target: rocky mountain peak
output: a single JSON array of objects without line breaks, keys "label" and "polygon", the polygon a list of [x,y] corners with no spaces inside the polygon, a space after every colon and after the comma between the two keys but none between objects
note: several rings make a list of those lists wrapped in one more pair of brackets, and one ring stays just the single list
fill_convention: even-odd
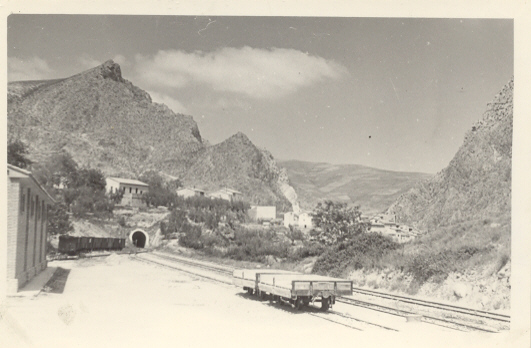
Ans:
[{"label": "rocky mountain peak", "polygon": [[120,65],[116,63],[111,59],[96,67],[81,73],[81,75],[94,75],[101,76],[106,79],[107,78],[111,79],[118,82],[125,82],[122,76],[121,71]]}]

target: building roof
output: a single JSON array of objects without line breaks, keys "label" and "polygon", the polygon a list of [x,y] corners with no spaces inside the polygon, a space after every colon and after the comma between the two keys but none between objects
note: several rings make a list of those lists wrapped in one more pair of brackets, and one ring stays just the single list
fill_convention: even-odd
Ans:
[{"label": "building roof", "polygon": [[242,193],[236,190],[235,190],[228,188],[226,188],[226,187],[222,189],[217,192],[223,191],[228,193],[237,194],[242,194]]},{"label": "building roof", "polygon": [[204,194],[205,190],[196,188],[180,188],[182,189],[178,189],[177,192],[187,191],[202,192],[203,192]]},{"label": "building roof", "polygon": [[29,180],[35,184],[46,196],[50,203],[54,204],[56,202],[55,201],[51,196],[40,184],[33,176],[31,172],[28,171],[10,164],[7,165],[8,169],[8,177],[15,179]]},{"label": "building roof", "polygon": [[115,181],[121,184],[134,185],[140,186],[144,186],[148,187],[149,185],[145,183],[138,180],[122,178],[114,177],[109,177],[108,179]]}]

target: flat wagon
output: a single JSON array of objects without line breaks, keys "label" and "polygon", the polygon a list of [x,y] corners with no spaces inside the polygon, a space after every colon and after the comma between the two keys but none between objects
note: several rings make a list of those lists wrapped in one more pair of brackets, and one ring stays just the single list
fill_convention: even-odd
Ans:
[{"label": "flat wagon", "polygon": [[261,274],[258,285],[259,291],[270,295],[270,300],[293,305],[297,310],[314,302],[321,302],[321,308],[326,311],[334,304],[336,296],[348,295],[352,295],[353,289],[352,281],[341,279],[309,274]]},{"label": "flat wagon", "polygon": [[234,285],[242,288],[250,294],[252,295],[254,293],[264,298],[265,293],[261,292],[258,285],[260,281],[261,275],[266,274],[295,274],[295,272],[285,271],[286,270],[264,269],[238,269],[233,271],[233,276],[232,280]]}]

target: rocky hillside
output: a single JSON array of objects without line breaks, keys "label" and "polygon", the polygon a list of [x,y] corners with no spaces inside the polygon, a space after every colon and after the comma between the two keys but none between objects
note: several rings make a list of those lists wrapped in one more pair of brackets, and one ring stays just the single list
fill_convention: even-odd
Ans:
[{"label": "rocky hillside", "polygon": [[511,80],[488,105],[482,119],[467,132],[464,142],[448,166],[434,177],[423,182],[401,197],[390,207],[389,211],[395,213],[400,221],[413,224],[424,230],[428,230],[469,220],[484,219],[494,222],[510,220],[511,204],[511,172],[513,113],[513,81]]},{"label": "rocky hillside", "polygon": [[221,143],[204,149],[197,156],[195,161],[182,180],[189,185],[198,185],[207,190],[213,190],[222,186],[234,188],[240,191],[253,202],[259,204],[277,204],[280,209],[285,210],[292,207],[287,198],[279,200],[278,197],[285,197],[282,189],[287,183],[287,177],[277,165],[271,154],[256,147],[245,134],[239,132]]},{"label": "rocky hillside", "polygon": [[29,157],[36,162],[42,161],[49,155],[64,149],[71,154],[79,165],[102,169],[107,175],[118,175],[135,178],[147,170],[155,170],[171,176],[181,178],[185,184],[192,184],[211,189],[227,186],[242,191],[254,203],[273,203],[282,206],[290,205],[282,192],[290,192],[285,186],[287,181],[285,174],[279,169],[271,155],[255,147],[246,136],[240,133],[217,145],[211,147],[202,139],[197,125],[191,116],[176,114],[163,104],[153,103],[149,94],[122,78],[120,66],[111,60],[99,66],[68,78],[55,80],[11,82],[8,86],[8,130],[10,138],[19,138],[29,145]]},{"label": "rocky hillside", "polygon": [[174,113],[164,105],[151,102],[150,95],[122,78],[119,65],[110,60],[102,65],[66,79],[40,82],[15,82],[9,84],[8,123],[9,135],[19,137],[30,145],[30,155],[38,161],[50,153],[64,148],[70,152],[78,163],[100,168],[111,175],[117,173],[136,175],[145,170],[154,168],[166,170],[174,174],[182,173],[191,154],[203,148],[201,137],[196,124],[191,117]]},{"label": "rocky hillside", "polygon": [[334,165],[326,163],[315,163],[291,160],[279,162],[286,169],[291,183],[297,193],[302,209],[313,209],[319,201],[326,199],[341,201],[360,206],[361,211],[365,214],[384,212],[401,194],[406,192],[419,182],[430,177],[430,174],[387,171],[358,165]]}]

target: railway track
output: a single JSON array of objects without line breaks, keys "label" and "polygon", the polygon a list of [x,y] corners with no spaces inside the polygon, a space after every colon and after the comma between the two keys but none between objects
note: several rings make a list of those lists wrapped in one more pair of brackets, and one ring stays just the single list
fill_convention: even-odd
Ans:
[{"label": "railway track", "polygon": [[[151,258],[140,257],[135,255],[136,259],[142,262],[154,264],[167,268],[173,269],[206,279],[227,285],[233,285],[231,281],[209,276],[192,271],[186,268],[180,267],[174,263],[178,263],[198,269],[216,272],[225,276],[232,277],[232,270],[228,268],[211,265],[204,263],[200,263],[176,256],[166,254],[156,253],[152,254],[163,261],[162,262]],[[331,311],[324,313],[317,309],[312,307],[309,310],[308,314],[321,319],[359,331],[363,331],[363,327],[359,326],[367,325],[381,328],[393,331],[398,331],[396,329],[352,317],[352,316],[334,311]]]},{"label": "railway track", "polygon": [[[362,307],[373,310],[397,316],[406,317],[419,314],[422,316],[421,320],[427,323],[452,329],[463,331],[478,331],[496,333],[501,330],[498,328],[494,328],[482,322],[478,322],[477,318],[504,323],[510,323],[510,316],[501,314],[478,310],[430,301],[418,299],[397,295],[387,294],[382,292],[358,288],[353,288],[354,293],[362,295],[376,297],[401,303],[405,303],[423,308],[428,308],[432,310],[440,311],[453,316],[458,315],[465,315],[471,318],[467,320],[453,317],[449,318],[413,311],[395,308],[381,304],[347,297],[340,297],[336,298],[336,302]],[[217,273],[226,277],[232,277],[233,268],[212,265],[206,262],[193,260],[178,256],[157,252],[152,254],[161,259],[167,262],[159,262],[153,259],[137,258],[142,261],[154,263],[166,267],[182,271],[190,274],[221,283],[232,285],[232,281],[217,278],[195,272],[185,268],[176,266],[175,263],[179,263],[189,267]],[[334,311],[329,311],[337,316],[345,318],[351,321],[365,322],[363,320],[355,318],[346,314]],[[368,322],[364,324],[378,326],[390,330],[396,330],[392,328]],[[349,324],[338,322],[339,324],[361,330],[361,329]],[[316,313],[309,312],[312,316],[322,317],[321,313],[315,312]],[[328,317],[321,318],[336,322]],[[167,261],[172,264],[168,266]]]},{"label": "railway track", "polygon": [[393,300],[403,303],[426,307],[449,312],[463,314],[476,317],[508,323],[510,323],[510,316],[498,313],[491,312],[452,305],[438,302],[425,300],[412,298],[398,295],[384,293],[382,292],[354,287],[353,291],[360,294],[383,298]]},{"label": "railway track", "polygon": [[[421,317],[421,321],[439,326],[462,331],[479,331],[493,333],[498,333],[499,331],[485,325],[476,324],[472,324],[456,319],[448,319],[422,314]],[[370,302],[347,298],[346,297],[336,298],[336,302],[338,302],[361,307],[389,314],[406,318],[410,316],[418,315],[417,312],[408,311]]]}]

